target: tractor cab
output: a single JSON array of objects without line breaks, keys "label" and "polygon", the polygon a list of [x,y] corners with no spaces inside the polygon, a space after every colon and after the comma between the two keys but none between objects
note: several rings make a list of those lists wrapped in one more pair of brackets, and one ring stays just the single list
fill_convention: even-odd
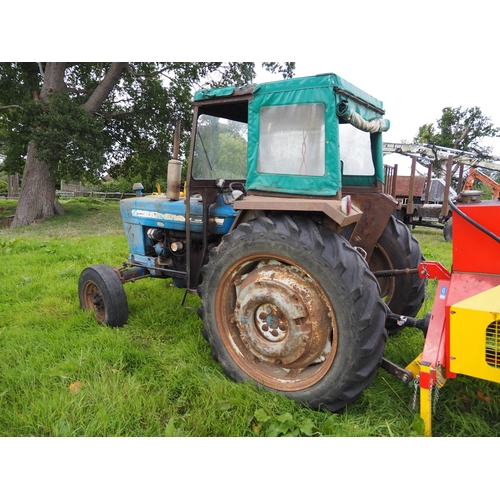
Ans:
[{"label": "tractor cab", "polygon": [[382,133],[389,128],[381,102],[333,73],[240,87],[233,86],[199,91],[194,95],[194,113],[185,194],[181,194],[181,162],[175,157],[169,162],[166,196],[139,196],[119,202],[130,251],[128,262],[118,270],[101,264],[84,269],[78,282],[81,307],[94,310],[99,321],[110,326],[122,326],[127,320],[127,302],[123,284],[147,277],[172,279],[174,284],[200,297],[199,315],[203,318],[203,335],[226,374],[235,381],[251,381],[313,407],[338,411],[359,396],[378,372],[387,338],[386,321],[389,310],[398,315],[416,316],[425,297],[425,284],[416,271],[423,258],[419,245],[406,226],[391,216],[397,202],[383,191],[384,175]]},{"label": "tractor cab", "polygon": [[380,192],[384,177],[382,132],[389,129],[389,121],[383,118],[383,103],[333,73],[317,76],[272,82],[263,84],[198,91],[195,95],[194,141],[190,164],[190,183],[195,188],[209,180],[226,179],[245,179],[247,192],[268,193],[289,195],[342,198],[342,186],[357,187]]}]

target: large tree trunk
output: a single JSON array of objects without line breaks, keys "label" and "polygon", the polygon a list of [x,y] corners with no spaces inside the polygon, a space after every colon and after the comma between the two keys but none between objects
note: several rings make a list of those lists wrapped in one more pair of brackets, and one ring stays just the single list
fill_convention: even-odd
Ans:
[{"label": "large tree trunk", "polygon": [[23,176],[21,193],[14,218],[10,227],[24,226],[33,223],[35,220],[64,214],[64,210],[62,206],[56,198],[56,188],[55,179],[48,166],[45,162],[39,161],[36,157],[36,146],[34,141],[30,141],[28,148],[26,163]]},{"label": "large tree trunk", "polygon": [[[64,210],[56,197],[56,187],[54,174],[47,163],[40,161],[36,158],[36,145],[33,140],[29,142],[26,162],[22,180],[21,192],[15,215],[11,227],[23,226],[33,223],[36,219],[49,217],[64,214]],[[128,63],[112,63],[104,78],[91,95],[83,107],[90,113],[96,113],[119,79],[122,74]],[[63,91],[67,89],[64,79],[67,63],[61,62],[46,63],[43,83],[39,100],[47,104],[53,91]]]},{"label": "large tree trunk", "polygon": [[[64,209],[55,196],[56,187],[54,174],[47,163],[40,161],[36,158],[36,145],[34,141],[29,141],[26,162],[23,174],[20,197],[16,211],[11,227],[23,226],[31,224],[37,219],[51,217],[57,214],[64,214]],[[49,103],[50,95],[53,91],[60,91],[65,89],[64,75],[67,63],[61,62],[46,63],[44,81],[41,89],[40,100],[45,103]]]}]

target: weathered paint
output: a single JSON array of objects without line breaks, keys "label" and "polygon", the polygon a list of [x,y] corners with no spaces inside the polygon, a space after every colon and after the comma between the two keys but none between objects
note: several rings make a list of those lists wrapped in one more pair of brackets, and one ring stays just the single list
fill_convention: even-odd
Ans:
[{"label": "weathered paint", "polygon": [[270,265],[258,268],[245,277],[239,287],[235,310],[235,317],[242,340],[253,354],[263,361],[288,367],[305,367],[317,360],[321,360],[325,349],[329,350],[328,339],[330,333],[328,311],[315,286],[296,270],[289,266]]}]

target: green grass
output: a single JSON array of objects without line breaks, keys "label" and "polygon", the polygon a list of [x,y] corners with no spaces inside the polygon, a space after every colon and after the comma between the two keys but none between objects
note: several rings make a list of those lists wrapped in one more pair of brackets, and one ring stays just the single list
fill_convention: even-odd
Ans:
[{"label": "green grass", "polygon": [[[79,308],[77,285],[80,272],[87,266],[100,263],[118,267],[127,258],[128,250],[117,203],[75,200],[64,203],[67,214],[25,228],[0,230],[0,436],[274,436],[289,435],[312,436],[413,436],[418,434],[412,425],[416,410],[412,408],[413,386],[403,383],[382,370],[360,398],[339,414],[312,411],[291,400],[247,384],[237,384],[226,378],[220,367],[210,356],[210,348],[201,335],[202,323],[194,310],[181,307],[184,292],[172,286],[170,280],[143,280],[125,285],[129,306],[129,322],[121,329],[99,326],[91,315]],[[441,389],[433,423],[433,434],[439,436],[498,436],[500,429],[500,390],[499,385],[466,377],[451,380]],[[412,361],[422,350],[424,336],[417,330],[408,328],[388,340],[385,357],[403,366]],[[428,260],[440,260],[448,269],[451,264],[451,244],[445,242],[439,230],[419,229],[414,231]],[[0,214],[9,215],[15,205],[0,201]],[[432,284],[422,314],[432,309]],[[188,295],[187,306],[197,307],[199,298]]]}]

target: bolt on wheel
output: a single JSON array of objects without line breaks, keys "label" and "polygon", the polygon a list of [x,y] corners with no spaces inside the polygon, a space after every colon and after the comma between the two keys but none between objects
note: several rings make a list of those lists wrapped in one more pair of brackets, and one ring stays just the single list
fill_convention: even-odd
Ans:
[{"label": "bolt on wheel", "polygon": [[274,215],[241,224],[224,238],[219,246],[211,252],[209,263],[202,268],[203,279],[199,289],[204,335],[211,345],[213,357],[220,362],[225,373],[235,381],[253,381],[262,386],[304,403],[312,408],[326,408],[335,412],[355,399],[374,377],[381,361],[387,335],[385,328],[386,307],[379,294],[378,283],[359,253],[340,235],[305,218]]}]

